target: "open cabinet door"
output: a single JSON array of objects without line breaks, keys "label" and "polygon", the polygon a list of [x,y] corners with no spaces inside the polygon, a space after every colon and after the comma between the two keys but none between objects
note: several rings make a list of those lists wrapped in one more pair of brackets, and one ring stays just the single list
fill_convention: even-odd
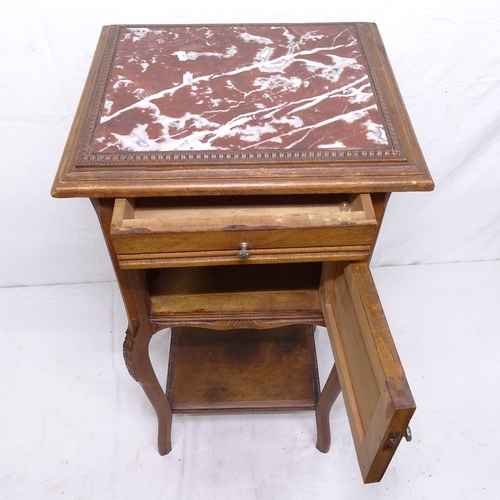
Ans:
[{"label": "open cabinet door", "polygon": [[364,263],[344,263],[324,262],[320,290],[324,317],[331,343],[359,463],[364,482],[368,483],[380,481],[402,437],[406,434],[408,425],[416,407],[385,317],[380,302],[368,265]]}]

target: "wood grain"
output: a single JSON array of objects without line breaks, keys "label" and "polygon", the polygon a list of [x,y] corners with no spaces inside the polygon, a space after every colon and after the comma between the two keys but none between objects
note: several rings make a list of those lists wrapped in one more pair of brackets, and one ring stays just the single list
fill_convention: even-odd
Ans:
[{"label": "wood grain", "polygon": [[177,328],[173,330],[167,392],[173,411],[179,413],[290,410],[314,410],[318,398],[319,386],[313,335],[314,327],[293,326],[259,331],[249,330],[215,331],[196,328]]},{"label": "wood grain", "polygon": [[330,338],[362,475],[365,483],[380,481],[407,427],[415,408],[415,404],[390,332],[367,263],[339,264],[326,263],[323,269],[321,289],[324,316]]},{"label": "wood grain", "polygon": [[250,263],[343,259],[359,259],[368,255],[377,230],[377,222],[369,194],[349,196],[283,197],[230,197],[196,200],[192,205],[184,206],[185,200],[176,201],[171,199],[137,200],[116,199],[111,231],[111,238],[121,266],[126,269],[177,266],[192,264],[214,265],[218,263],[237,263],[239,245],[245,241],[250,251]]}]

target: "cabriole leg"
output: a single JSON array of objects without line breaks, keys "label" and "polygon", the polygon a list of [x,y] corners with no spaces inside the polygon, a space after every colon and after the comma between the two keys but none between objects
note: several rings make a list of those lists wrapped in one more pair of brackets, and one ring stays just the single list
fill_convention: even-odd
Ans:
[{"label": "cabriole leg", "polygon": [[325,453],[329,451],[331,441],[330,424],[330,411],[341,390],[340,383],[336,367],[334,365],[321,393],[316,408],[317,440],[317,449],[322,452]]}]

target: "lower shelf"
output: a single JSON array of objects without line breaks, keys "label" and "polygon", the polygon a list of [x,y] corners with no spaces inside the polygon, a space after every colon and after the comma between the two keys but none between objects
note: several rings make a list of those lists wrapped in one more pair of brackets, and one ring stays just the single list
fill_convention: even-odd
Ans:
[{"label": "lower shelf", "polygon": [[275,411],[314,410],[318,399],[319,385],[314,338],[312,326],[295,325],[265,330],[255,330],[243,329],[223,331],[186,327],[172,329],[172,336],[167,385],[167,394],[173,413]]}]

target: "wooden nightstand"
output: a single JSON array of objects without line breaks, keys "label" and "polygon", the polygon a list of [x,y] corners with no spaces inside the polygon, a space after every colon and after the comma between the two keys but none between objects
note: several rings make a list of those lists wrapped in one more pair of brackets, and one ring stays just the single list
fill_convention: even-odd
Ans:
[{"label": "wooden nightstand", "polygon": [[[104,26],[52,192],[55,197],[89,197],[97,211],[130,321],[124,344],[125,361],[132,376],[140,383],[156,411],[159,424],[158,445],[161,455],[170,452],[171,412],[316,410],[319,451],[327,452],[330,444],[329,411],[342,389],[364,482],[379,481],[407,428],[415,406],[368,267],[390,193],[434,188],[402,101],[375,24],[356,24],[163,26]],[[167,390],[157,381],[148,356],[150,336],[165,327],[173,328]],[[336,362],[323,389],[319,390],[313,335],[314,325],[326,325]]]}]

